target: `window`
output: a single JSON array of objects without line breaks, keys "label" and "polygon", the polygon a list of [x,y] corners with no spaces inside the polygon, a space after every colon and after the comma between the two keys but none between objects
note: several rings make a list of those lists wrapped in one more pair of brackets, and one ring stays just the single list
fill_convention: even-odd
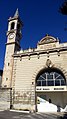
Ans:
[{"label": "window", "polygon": [[53,69],[49,68],[47,69],[46,69],[41,72],[40,71],[40,75],[39,73],[37,77],[36,84],[38,86],[59,86],[67,84],[66,83],[65,78],[63,74],[60,70],[56,69]]},{"label": "window", "polygon": [[8,63],[8,67],[10,64],[11,63]]},{"label": "window", "polygon": [[11,24],[11,29],[10,30],[14,29],[15,23],[13,21]]},{"label": "window", "polygon": [[6,78],[6,82],[8,79],[9,78]]}]

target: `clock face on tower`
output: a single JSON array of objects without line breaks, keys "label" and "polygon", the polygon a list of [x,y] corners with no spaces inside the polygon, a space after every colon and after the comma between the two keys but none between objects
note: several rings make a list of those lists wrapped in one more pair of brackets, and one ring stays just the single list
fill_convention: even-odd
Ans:
[{"label": "clock face on tower", "polygon": [[10,33],[9,35],[9,39],[13,39],[15,35],[14,33]]}]

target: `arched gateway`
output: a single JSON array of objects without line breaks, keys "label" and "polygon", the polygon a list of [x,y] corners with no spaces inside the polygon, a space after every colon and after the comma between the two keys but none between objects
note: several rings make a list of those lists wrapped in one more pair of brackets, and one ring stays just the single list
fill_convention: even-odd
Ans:
[{"label": "arched gateway", "polygon": [[63,72],[59,69],[55,67],[46,67],[39,71],[36,77],[36,103],[37,111],[40,112],[52,112],[63,111],[64,106],[63,101],[63,92],[64,88],[66,85],[66,79]]}]

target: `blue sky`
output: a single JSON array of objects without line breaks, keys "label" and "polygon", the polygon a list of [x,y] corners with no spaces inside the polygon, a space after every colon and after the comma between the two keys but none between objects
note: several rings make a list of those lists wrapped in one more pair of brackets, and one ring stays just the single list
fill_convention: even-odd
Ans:
[{"label": "blue sky", "polygon": [[5,52],[5,48],[6,38],[7,40],[6,34],[8,26],[8,18],[13,16],[17,8],[19,9],[19,11],[20,17],[24,24],[24,26],[22,30],[23,39],[22,37],[21,41],[21,45],[22,49],[26,49],[30,47],[35,48],[38,41],[42,38],[47,34],[54,36],[55,38],[58,37],[61,41],[62,42],[67,42],[67,31],[64,31],[65,25],[67,22],[67,16],[65,16],[61,14],[58,12],[59,8],[63,2],[65,0],[0,0],[0,69],[3,69],[4,56]]}]

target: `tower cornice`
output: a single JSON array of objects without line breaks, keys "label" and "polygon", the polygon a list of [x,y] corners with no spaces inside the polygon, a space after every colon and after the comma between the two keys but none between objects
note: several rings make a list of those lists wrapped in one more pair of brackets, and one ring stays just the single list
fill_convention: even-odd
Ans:
[{"label": "tower cornice", "polygon": [[15,44],[19,46],[19,48],[21,48],[18,42],[14,41],[16,42],[5,43],[6,45]]}]

